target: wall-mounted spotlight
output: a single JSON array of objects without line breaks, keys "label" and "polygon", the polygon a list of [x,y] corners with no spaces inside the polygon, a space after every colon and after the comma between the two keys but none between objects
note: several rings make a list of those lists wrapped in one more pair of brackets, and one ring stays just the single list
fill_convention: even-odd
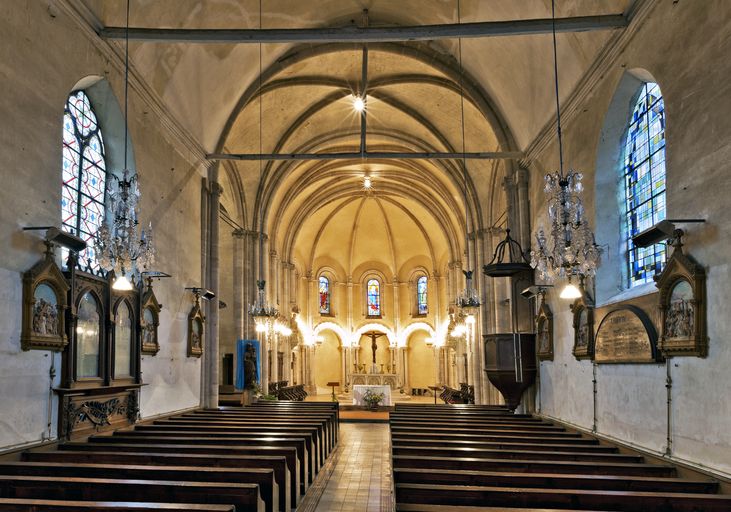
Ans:
[{"label": "wall-mounted spotlight", "polygon": [[522,296],[527,299],[531,299],[547,291],[547,289],[553,287],[553,285],[544,284],[546,285],[532,285],[528,287],[521,291]]},{"label": "wall-mounted spotlight", "polygon": [[210,290],[198,287],[187,287],[184,289],[192,291],[197,298],[202,298],[206,300],[210,300],[216,297],[215,293]]},{"label": "wall-mounted spotlight", "polygon": [[633,244],[637,247],[643,248],[651,246],[658,243],[664,242],[675,237],[677,228],[675,223],[704,223],[706,219],[667,219],[659,222],[653,226],[639,233],[632,238]]}]

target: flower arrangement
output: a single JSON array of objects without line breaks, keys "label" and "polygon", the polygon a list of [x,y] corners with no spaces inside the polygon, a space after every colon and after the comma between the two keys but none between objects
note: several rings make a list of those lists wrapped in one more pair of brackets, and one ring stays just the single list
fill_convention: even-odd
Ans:
[{"label": "flower arrangement", "polygon": [[376,409],[380,403],[384,398],[384,394],[382,393],[375,392],[371,389],[367,389],[363,396],[363,400],[368,404],[369,408]]}]

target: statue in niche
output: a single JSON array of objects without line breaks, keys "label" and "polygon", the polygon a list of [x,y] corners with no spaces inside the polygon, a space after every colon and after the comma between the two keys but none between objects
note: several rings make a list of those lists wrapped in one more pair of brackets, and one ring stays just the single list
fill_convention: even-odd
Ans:
[{"label": "statue in niche", "polygon": [[550,345],[549,322],[544,318],[539,322],[538,333],[537,332],[538,340],[538,352],[543,353],[549,352],[551,348]]},{"label": "statue in niche", "polygon": [[257,368],[256,351],[253,345],[250,343],[246,345],[244,359],[244,389],[255,389],[257,384]]},{"label": "statue in niche", "polygon": [[694,332],[694,307],[692,302],[693,296],[691,285],[686,281],[681,281],[673,287],[669,303],[665,321],[665,336],[668,338],[686,338],[692,336]]},{"label": "statue in niche", "polygon": [[589,335],[588,316],[586,308],[583,308],[580,314],[578,328],[578,334],[576,344],[578,346],[584,347],[588,346],[589,342]]},{"label": "statue in niche", "polygon": [[197,320],[192,323],[191,344],[193,350],[202,351],[201,342],[201,323]]},{"label": "statue in niche", "polygon": [[56,295],[50,286],[45,284],[41,284],[35,288],[32,321],[32,330],[34,334],[45,336],[55,336],[59,334],[58,325],[58,312]]},{"label": "statue in niche", "polygon": [[143,313],[142,322],[142,336],[143,344],[156,344],[155,331],[154,318],[152,313],[150,309],[146,308]]}]

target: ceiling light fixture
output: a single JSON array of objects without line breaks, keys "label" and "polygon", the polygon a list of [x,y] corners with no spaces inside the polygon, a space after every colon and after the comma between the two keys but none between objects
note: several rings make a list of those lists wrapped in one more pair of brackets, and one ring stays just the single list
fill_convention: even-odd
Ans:
[{"label": "ceiling light fixture", "polygon": [[128,96],[129,70],[129,24],[130,2],[127,0],[126,12],[125,59],[124,90],[124,167],[121,178],[111,173],[107,193],[112,220],[111,225],[103,222],[96,235],[94,243],[100,267],[105,270],[114,271],[115,279],[112,288],[116,290],[128,291],[134,288],[128,276],[139,277],[140,269],[146,270],[154,263],[155,255],[151,222],[146,230],[139,231],[138,215],[140,195],[138,185],[138,177],[135,171],[128,169]]},{"label": "ceiling light fixture", "polygon": [[583,189],[581,173],[571,170],[564,175],[563,162],[561,120],[560,111],[555,17],[555,0],[552,1],[554,79],[557,119],[557,131],[559,151],[559,171],[545,176],[545,193],[549,196],[548,207],[551,228],[547,236],[541,227],[536,234],[537,246],[531,253],[531,263],[544,281],[568,277],[573,290],[566,290],[566,297],[561,293],[562,299],[580,292],[570,282],[571,275],[583,280],[583,277],[595,275],[601,256],[601,249],[597,244],[585,213],[581,197]]},{"label": "ceiling light fixture", "polygon": [[366,100],[360,96],[358,95],[353,95],[353,108],[356,112],[361,113],[366,109]]},{"label": "ceiling light fixture", "polygon": [[370,176],[366,174],[363,178],[363,188],[366,190],[371,190],[372,188],[372,180]]},{"label": "ceiling light fixture", "polygon": [[[465,277],[465,287],[455,300],[456,304],[466,315],[475,314],[481,304],[478,291],[474,287],[472,283],[473,272],[470,266],[469,227],[469,221],[470,215],[468,203],[468,177],[465,153],[465,130],[464,107],[463,77],[462,54],[462,39],[458,38],[459,64],[459,80],[460,100],[461,120],[462,164],[464,188],[463,194],[465,213],[465,230],[464,234],[466,265],[467,270],[462,270]],[[458,0],[457,5],[458,24],[461,23],[460,1]]]}]

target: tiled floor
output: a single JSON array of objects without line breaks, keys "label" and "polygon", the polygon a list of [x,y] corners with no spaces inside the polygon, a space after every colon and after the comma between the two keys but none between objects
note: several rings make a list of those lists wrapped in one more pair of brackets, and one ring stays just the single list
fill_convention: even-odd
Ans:
[{"label": "tiled floor", "polygon": [[328,461],[298,509],[303,512],[309,511],[324,512],[389,512],[393,510],[389,431],[388,424],[356,423],[341,423],[338,447]]}]

